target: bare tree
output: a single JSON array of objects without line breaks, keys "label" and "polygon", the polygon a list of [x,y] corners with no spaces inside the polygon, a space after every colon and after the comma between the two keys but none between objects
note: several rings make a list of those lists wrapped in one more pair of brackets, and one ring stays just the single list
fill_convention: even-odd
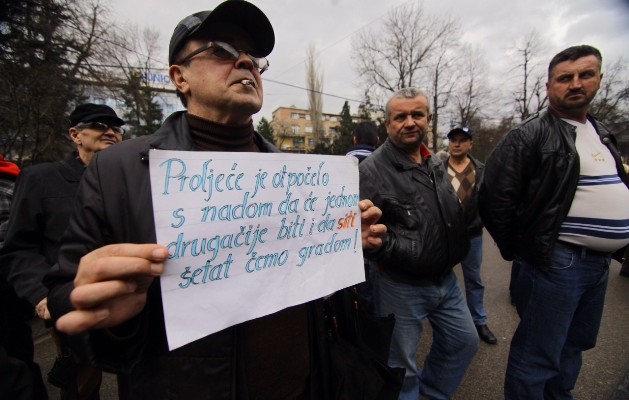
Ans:
[{"label": "bare tree", "polygon": [[125,111],[124,116],[127,123],[132,126],[132,135],[139,136],[152,133],[160,126],[163,116],[161,108],[155,99],[159,93],[147,78],[156,72],[154,55],[158,50],[157,41],[159,37],[159,31],[147,28],[139,32],[137,27],[131,27],[127,30],[126,37],[118,37],[118,42],[123,44],[123,48],[119,49],[118,54],[112,54],[112,59],[118,63],[118,76],[112,78],[118,81],[112,83],[113,95],[122,99],[125,105]]},{"label": "bare tree", "polygon": [[306,82],[308,93],[309,106],[311,121],[313,128],[314,145],[316,146],[320,141],[321,135],[323,130],[322,119],[323,99],[322,101],[323,79],[323,74],[317,62],[316,52],[316,48],[314,44],[310,44],[306,50]]},{"label": "bare tree", "polygon": [[515,110],[521,120],[524,120],[534,113],[540,110],[545,106],[546,100],[545,86],[546,78],[546,71],[540,70],[539,66],[539,56],[542,51],[541,41],[537,32],[533,29],[520,43],[516,43],[515,48],[520,57],[518,63],[513,70],[521,70],[522,78],[519,89],[514,92]]},{"label": "bare tree", "polygon": [[413,86],[428,86],[423,83],[428,75],[425,70],[435,64],[437,59],[441,56],[440,47],[443,42],[451,40],[452,36],[457,32],[457,25],[449,18],[444,18],[427,14],[420,2],[406,3],[390,12],[384,22],[384,26],[376,30],[364,30],[359,33],[353,44],[352,56],[358,75],[363,78],[366,88],[386,93],[394,92],[402,88]]},{"label": "bare tree", "polygon": [[627,65],[622,58],[618,59],[603,67],[603,76],[600,88],[590,108],[590,113],[605,123],[608,127],[616,136],[619,150],[626,163],[629,159],[629,123],[629,77]]},{"label": "bare tree", "polygon": [[497,123],[484,124],[481,126],[480,121],[475,123],[474,120],[470,122],[470,126],[479,126],[475,130],[474,145],[471,153],[483,162],[488,156],[505,134],[517,124],[514,120],[514,116],[510,116],[504,118]]},{"label": "bare tree", "polygon": [[432,84],[431,88],[433,109],[432,110],[432,148],[433,152],[439,151],[439,127],[441,111],[447,106],[456,83],[455,75],[453,74],[457,50],[458,30],[454,29],[447,35],[440,40],[435,48],[436,59],[431,67],[432,73]]},{"label": "bare tree", "polygon": [[66,116],[75,104],[85,99],[87,87],[94,81],[106,75],[104,66],[106,50],[112,44],[109,40],[111,27],[107,20],[107,10],[98,0],[90,1],[66,0],[62,1],[40,0],[16,0],[7,3],[5,13],[0,13],[1,39],[0,75],[4,78],[0,81],[0,125],[3,133],[0,143],[0,152],[22,164],[32,164],[61,158],[69,149],[69,140],[62,140],[67,137],[68,123]]},{"label": "bare tree", "polygon": [[615,125],[621,122],[626,123],[629,119],[627,115],[629,108],[629,78],[627,69],[627,65],[622,58],[618,58],[610,64],[603,68],[603,77],[599,91],[591,106],[590,112],[608,125]]},{"label": "bare tree", "polygon": [[487,66],[482,51],[478,48],[473,48],[469,45],[463,47],[461,51],[461,62],[459,65],[457,87],[454,94],[454,105],[458,118],[457,122],[461,125],[471,127],[475,122],[480,121],[482,107],[490,101],[490,92],[487,81]]},{"label": "bare tree", "polygon": [[363,79],[366,89],[371,92],[375,98],[385,97],[391,92],[410,86],[422,87],[433,96],[431,100],[433,117],[432,130],[433,151],[438,147],[439,111],[448,104],[450,93],[454,84],[451,68],[455,48],[460,36],[459,25],[449,16],[437,16],[428,14],[419,0],[404,4],[392,10],[385,19],[384,26],[377,30],[362,30],[353,43],[353,52],[352,56],[357,72]]}]

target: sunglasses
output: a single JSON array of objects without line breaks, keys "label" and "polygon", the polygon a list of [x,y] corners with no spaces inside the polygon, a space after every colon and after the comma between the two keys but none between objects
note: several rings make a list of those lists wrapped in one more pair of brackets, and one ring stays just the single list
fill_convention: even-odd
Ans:
[{"label": "sunglasses", "polygon": [[228,43],[216,41],[212,41],[195,50],[180,60],[177,64],[183,64],[187,62],[195,56],[207,50],[212,50],[213,55],[221,59],[235,62],[239,58],[241,53],[243,53],[253,62],[254,66],[258,69],[260,74],[261,74],[269,68],[269,61],[264,57],[256,57],[242,50],[237,49]]},{"label": "sunglasses", "polygon": [[104,123],[98,122],[89,122],[87,123],[80,123],[76,125],[76,128],[81,129],[89,129],[97,131],[101,133],[104,133],[110,129],[116,134],[120,135],[124,135],[125,131],[122,127],[118,126],[110,125]]}]

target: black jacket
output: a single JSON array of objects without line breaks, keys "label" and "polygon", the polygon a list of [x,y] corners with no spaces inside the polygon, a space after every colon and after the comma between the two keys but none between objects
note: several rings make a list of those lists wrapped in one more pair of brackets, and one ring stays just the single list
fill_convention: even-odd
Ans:
[{"label": "black jacket", "polygon": [[[464,213],[469,236],[472,238],[482,234],[483,226],[482,220],[479,213],[478,206],[478,197],[479,187],[481,186],[484,174],[484,164],[474,157],[468,154],[468,156],[471,160],[475,168],[476,172],[475,184],[468,208]],[[444,166],[447,171],[449,158],[444,161]]]},{"label": "black jacket", "polygon": [[5,243],[0,253],[0,264],[10,268],[9,281],[14,287],[17,294],[35,306],[49,293],[42,281],[45,275],[56,262],[62,236],[68,225],[73,207],[73,201],[85,167],[74,152],[61,161],[41,164],[23,169],[17,179]]},{"label": "black jacket", "polygon": [[421,167],[388,140],[360,164],[360,197],[370,199],[383,211],[381,222],[389,229],[383,240],[383,245],[377,251],[366,251],[365,256],[380,263],[383,272],[395,280],[410,283],[423,280],[439,280],[449,273],[455,265],[461,261],[469,250],[469,240],[461,206],[450,182],[442,161],[430,157],[423,159],[429,171],[427,177]]},{"label": "black jacket", "polygon": [[[119,389],[121,398],[163,399],[180,398],[231,400],[245,398],[239,379],[238,325],[211,335],[169,352],[166,339],[159,281],[155,279],[149,289],[147,303],[143,311],[135,318],[112,330],[96,330],[74,337],[73,349],[82,357],[101,369],[119,374]],[[148,157],[149,148],[194,151],[187,120],[181,111],[170,116],[155,134],[123,142],[96,155],[87,168],[76,198],[76,207],[61,249],[57,269],[47,277],[50,290],[48,305],[54,320],[73,309],[69,298],[80,257],[97,248],[114,243],[155,243],[156,239],[151,196]],[[278,152],[276,148],[256,133],[254,139],[263,152]],[[311,349],[312,361],[320,352],[314,342]],[[313,333],[317,326],[311,323],[311,339],[324,336]],[[311,398],[326,398],[313,392],[318,388],[313,384]],[[311,368],[312,375],[318,372]],[[317,376],[311,376],[312,383]]]},{"label": "black jacket", "polygon": [[[528,119],[508,133],[498,144],[486,162],[484,181],[480,188],[480,213],[485,226],[496,242],[504,259],[512,261],[516,255],[544,270],[550,265],[553,251],[560,227],[570,209],[578,183],[580,168],[579,156],[575,146],[575,127],[554,115],[551,110],[546,109]],[[609,148],[616,162],[619,176],[629,188],[629,179],[625,173],[616,146],[615,139],[605,126],[592,117],[588,116],[604,144]]]}]

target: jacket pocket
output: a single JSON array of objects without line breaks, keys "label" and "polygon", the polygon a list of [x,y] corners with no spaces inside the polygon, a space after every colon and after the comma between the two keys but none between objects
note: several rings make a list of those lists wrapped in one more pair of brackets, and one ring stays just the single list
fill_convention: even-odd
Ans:
[{"label": "jacket pocket", "polygon": [[414,205],[406,202],[403,202],[396,198],[388,197],[390,198],[384,198],[382,203],[383,221],[392,221],[388,226],[396,227],[396,230],[406,232],[413,232],[419,230],[419,213]]}]

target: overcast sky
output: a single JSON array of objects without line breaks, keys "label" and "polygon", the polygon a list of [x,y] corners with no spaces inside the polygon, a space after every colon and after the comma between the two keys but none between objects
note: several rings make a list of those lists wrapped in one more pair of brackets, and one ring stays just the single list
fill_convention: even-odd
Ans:
[{"label": "overcast sky", "polygon": [[[599,48],[605,61],[622,57],[629,62],[629,0],[485,0],[481,1],[455,0],[423,0],[425,12],[443,16],[449,15],[461,24],[464,41],[479,47],[484,51],[489,67],[489,74],[494,85],[506,85],[508,67],[515,64],[514,44],[535,29],[542,40],[547,56],[544,61],[544,69],[552,55],[571,45],[587,43]],[[351,40],[360,29],[377,29],[391,10],[410,1],[391,0],[252,0],[267,16],[274,27],[276,38],[275,48],[269,57],[271,68],[263,75],[265,96],[262,111],[254,117],[256,123],[262,115],[270,120],[272,111],[281,106],[307,107],[307,98],[304,90],[276,83],[269,80],[305,88],[305,62],[306,47],[313,42],[319,54],[319,63],[324,75],[323,92],[351,100],[363,100],[363,94],[359,79],[351,61]],[[216,6],[221,1],[181,0],[114,0],[109,3],[113,16],[122,22],[160,31],[161,59],[167,60],[166,54],[171,34],[178,21],[189,14]],[[345,100],[331,96],[323,96],[323,112],[339,113]],[[356,112],[359,102],[350,101],[351,112]]]}]

